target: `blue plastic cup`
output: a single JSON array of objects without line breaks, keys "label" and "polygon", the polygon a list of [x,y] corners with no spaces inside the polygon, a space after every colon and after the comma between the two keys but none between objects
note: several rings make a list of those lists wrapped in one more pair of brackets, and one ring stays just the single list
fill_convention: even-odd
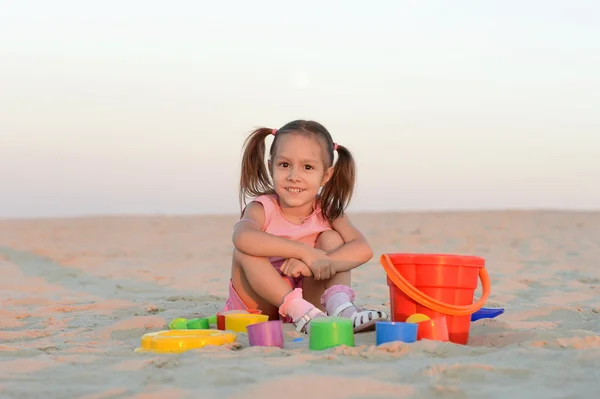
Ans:
[{"label": "blue plastic cup", "polygon": [[380,345],[389,342],[399,341],[409,343],[415,342],[417,340],[418,324],[414,323],[384,321],[376,323],[376,345]]}]

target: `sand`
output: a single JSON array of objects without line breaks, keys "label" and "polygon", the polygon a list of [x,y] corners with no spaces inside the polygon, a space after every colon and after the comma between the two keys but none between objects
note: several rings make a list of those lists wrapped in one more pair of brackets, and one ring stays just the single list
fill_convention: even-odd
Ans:
[{"label": "sand", "polygon": [[469,212],[457,213],[353,214],[353,220],[365,233],[377,255],[353,276],[359,304],[389,311],[389,295],[378,257],[383,252],[443,252],[484,256],[492,281],[492,292],[486,307],[504,307],[507,312],[496,318],[473,322],[470,341],[467,346],[425,340],[410,344],[394,343],[376,347],[374,332],[357,335],[355,348],[340,347],[318,352],[308,350],[306,342],[290,342],[300,335],[286,324],[286,349],[249,347],[244,333],[234,345],[206,348],[177,355],[163,355],[133,352],[143,334],[164,329],[172,318],[209,316],[222,308],[227,292],[231,249],[230,232],[236,217],[92,217],[88,218],[0,221],[0,398],[40,397],[49,398],[273,398],[482,398],[597,398],[600,381],[600,213],[538,212]]}]

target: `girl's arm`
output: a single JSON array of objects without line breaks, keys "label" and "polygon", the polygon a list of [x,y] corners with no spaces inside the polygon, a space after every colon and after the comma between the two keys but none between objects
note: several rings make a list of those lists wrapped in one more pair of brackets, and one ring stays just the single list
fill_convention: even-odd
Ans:
[{"label": "girl's arm", "polygon": [[260,202],[251,202],[246,208],[242,219],[238,222],[234,228],[232,240],[235,247],[240,251],[251,256],[264,257],[277,257],[302,259],[306,257],[307,250],[309,247],[305,244],[270,234],[262,231],[262,227],[265,221],[265,214],[263,206]]},{"label": "girl's arm", "polygon": [[369,261],[373,256],[373,251],[361,232],[357,228],[353,226],[346,214],[345,215],[333,221],[332,226],[341,236],[345,244],[340,247],[336,250],[329,253],[328,255],[336,272],[341,272],[350,270],[359,266]]}]

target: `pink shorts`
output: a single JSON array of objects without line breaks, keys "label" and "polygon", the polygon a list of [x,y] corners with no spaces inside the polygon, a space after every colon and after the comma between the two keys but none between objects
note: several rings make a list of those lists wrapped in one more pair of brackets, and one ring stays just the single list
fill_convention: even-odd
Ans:
[{"label": "pink shorts", "polygon": [[[239,296],[232,284],[230,279],[229,286],[229,296],[222,311],[239,310],[249,310],[248,306],[247,306]],[[292,289],[298,288],[302,288],[303,277],[301,276],[296,278],[285,276],[281,276],[288,281]],[[276,262],[272,265],[279,271],[281,265],[283,261]],[[282,319],[285,323],[293,321],[288,317]]]}]

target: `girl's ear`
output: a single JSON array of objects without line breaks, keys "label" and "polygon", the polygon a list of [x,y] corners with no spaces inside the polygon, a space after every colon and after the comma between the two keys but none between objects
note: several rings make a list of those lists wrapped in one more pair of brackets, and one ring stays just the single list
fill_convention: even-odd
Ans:
[{"label": "girl's ear", "polygon": [[325,186],[331,178],[333,174],[334,170],[334,166],[330,167],[325,171],[321,184],[321,186]]},{"label": "girl's ear", "polygon": [[268,167],[269,175],[272,177],[270,178],[274,177],[272,175],[272,162],[270,158],[268,161]]}]

